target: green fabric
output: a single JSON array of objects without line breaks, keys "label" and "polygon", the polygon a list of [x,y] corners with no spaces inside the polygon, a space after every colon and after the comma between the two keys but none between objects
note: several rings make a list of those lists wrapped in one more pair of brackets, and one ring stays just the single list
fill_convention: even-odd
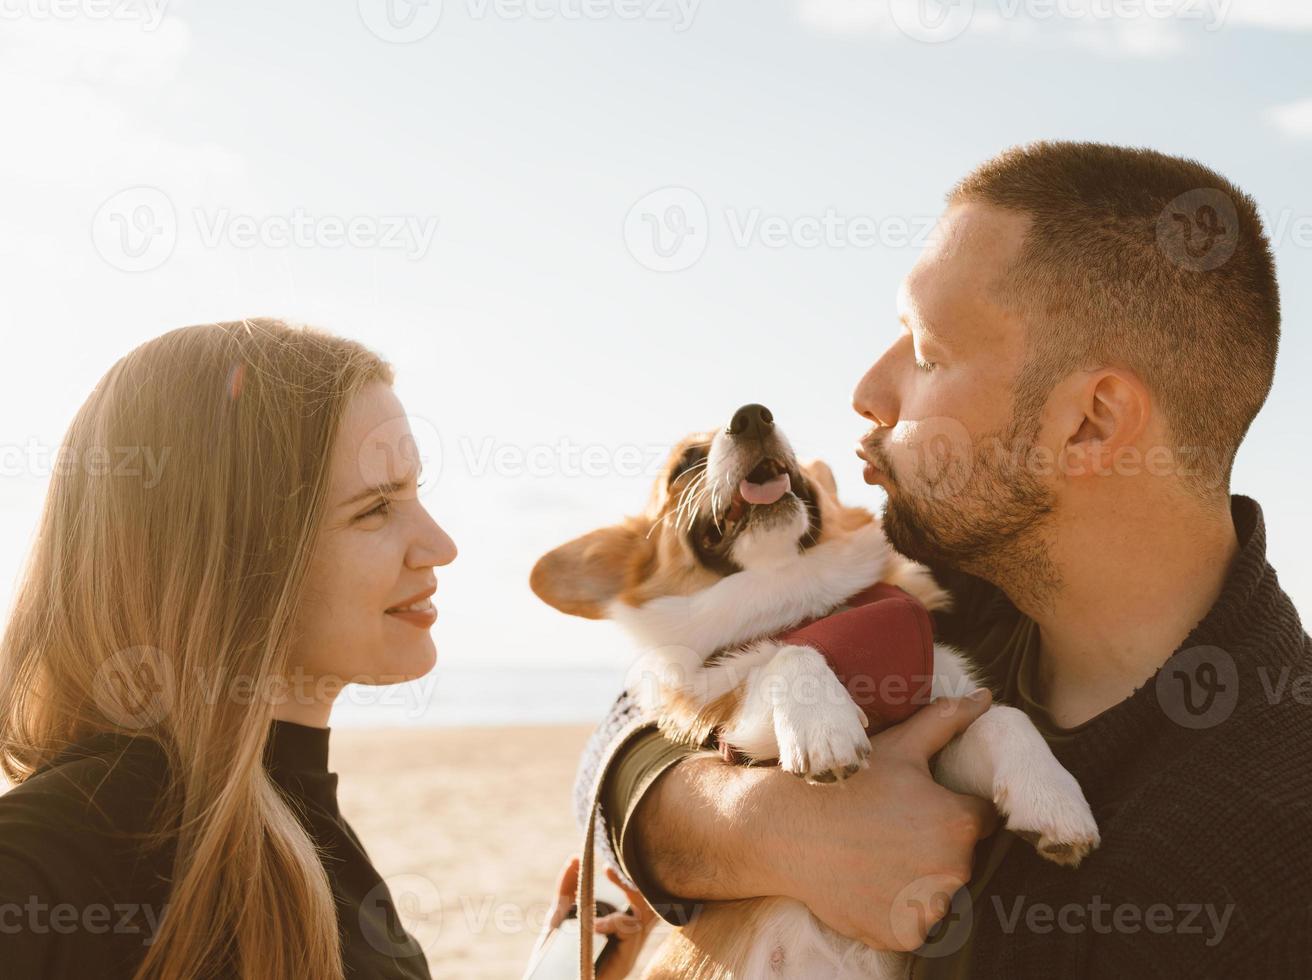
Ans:
[{"label": "green fabric", "polygon": [[698,903],[681,901],[660,889],[635,857],[634,835],[627,833],[633,813],[651,785],[671,766],[701,750],[671,742],[653,725],[639,731],[629,738],[628,744],[617,751],[616,760],[605,777],[601,790],[600,801],[611,849],[621,863],[620,872],[630,880],[665,921],[676,926],[686,925],[695,911]]},{"label": "green fabric", "polygon": [[[1005,603],[997,603],[990,610],[1006,615],[982,616],[983,633],[977,642],[971,642],[969,637],[957,637],[958,646],[970,654],[972,661],[984,667],[997,701],[1016,706],[1025,712],[1050,746],[1073,738],[1083,725],[1066,730],[1057,725],[1037,699],[1040,635],[1037,623]],[[939,925],[914,960],[911,980],[964,980],[970,976],[971,934],[969,923],[960,921],[950,913]],[[982,908],[981,895],[1012,846],[1030,846],[1008,830],[1000,826],[995,833],[977,843],[971,881],[967,887],[971,899],[970,908]]]}]

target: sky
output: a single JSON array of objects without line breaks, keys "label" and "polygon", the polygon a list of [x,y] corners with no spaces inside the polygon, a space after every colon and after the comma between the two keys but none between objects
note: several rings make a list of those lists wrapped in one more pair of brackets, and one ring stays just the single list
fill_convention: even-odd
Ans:
[{"label": "sky", "polygon": [[[1038,138],[1086,139],[1151,147],[1205,161],[1257,198],[1276,251],[1285,318],[1275,386],[1238,456],[1231,490],[1255,497],[1265,510],[1270,560],[1297,607],[1312,610],[1312,524],[1306,512],[1312,349],[1312,5],[1294,0],[540,0],[372,0],[197,3],[192,0],[0,0],[0,321],[7,350],[0,393],[0,578],[11,595],[37,521],[54,451],[75,411],[107,367],[138,343],[180,325],[266,314],[318,325],[363,340],[397,367],[397,389],[426,456],[425,503],[460,545],[460,557],[440,574],[439,671],[516,671],[521,679],[567,667],[621,673],[632,652],[610,624],[571,620],[539,603],[526,586],[533,560],[564,540],[640,509],[667,446],[688,431],[718,426],[743,402],[767,403],[800,454],[830,460],[845,499],[879,509],[883,491],[863,485],[851,446],[865,428],[849,406],[853,384],[896,334],[896,288],[923,248],[950,184],[1004,147]],[[547,681],[542,700],[569,699],[568,683]]]}]

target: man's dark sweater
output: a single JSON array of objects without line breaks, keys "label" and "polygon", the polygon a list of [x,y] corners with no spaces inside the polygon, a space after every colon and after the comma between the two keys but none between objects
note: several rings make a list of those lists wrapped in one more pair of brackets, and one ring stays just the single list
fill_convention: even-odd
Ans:
[{"label": "man's dark sweater", "polygon": [[[935,638],[964,650],[983,667],[998,699],[1023,707],[1048,740],[1056,756],[1079,780],[1099,822],[1103,844],[1076,871],[1052,865],[1004,828],[979,844],[973,879],[915,963],[915,980],[950,977],[1057,978],[1080,977],[1300,977],[1312,975],[1312,642],[1266,558],[1262,511],[1253,499],[1234,494],[1230,505],[1240,547],[1215,603],[1153,679],[1124,701],[1074,729],[1059,729],[1030,695],[1037,661],[1037,625],[1014,607],[1000,590],[977,578],[939,567],[932,570],[956,600],[951,613],[934,613]],[[626,824],[642,794],[679,753],[642,744],[660,738],[654,731],[633,740],[611,765],[603,798],[606,837],[630,877],[646,890],[648,877],[635,863]],[[693,913],[676,901],[668,919]],[[645,760],[646,772],[635,772],[631,760]],[[669,901],[652,888],[654,901]]]},{"label": "man's dark sweater", "polygon": [[[166,757],[156,741],[107,732],[70,747],[61,757],[0,798],[0,976],[37,980],[41,978],[128,978],[141,962],[167,908],[173,856],[169,843],[147,849],[139,835],[148,830],[167,775]],[[329,730],[275,720],[265,754],[266,769],[319,849],[336,900],[346,977],[424,980],[430,976],[422,949],[404,929],[388,889],[336,805],[337,775],[328,770]],[[230,975],[229,969],[218,965],[216,975]]]}]

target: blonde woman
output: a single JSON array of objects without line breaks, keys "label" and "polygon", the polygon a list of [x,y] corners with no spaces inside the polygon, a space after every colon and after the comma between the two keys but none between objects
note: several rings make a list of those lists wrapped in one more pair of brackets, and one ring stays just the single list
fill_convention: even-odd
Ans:
[{"label": "blonde woman", "polygon": [[336,776],[327,770],[329,711],[344,683],[394,683],[422,676],[434,665],[434,568],[453,561],[456,546],[418,501],[418,456],[386,362],[355,342],[266,319],[180,328],[140,346],[111,367],[72,421],[0,648],[0,762],[15,787],[0,798],[0,947],[5,977],[256,978],[429,977],[422,951],[401,927],[391,895],[336,805]]}]

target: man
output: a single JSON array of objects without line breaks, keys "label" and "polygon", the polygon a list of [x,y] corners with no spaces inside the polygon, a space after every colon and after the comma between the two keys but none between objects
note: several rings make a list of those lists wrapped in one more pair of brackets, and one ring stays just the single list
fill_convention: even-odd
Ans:
[{"label": "man", "polygon": [[[987,802],[958,797],[930,781],[929,759],[987,706],[964,699],[930,707],[872,739],[871,765],[839,789],[807,786],[776,769],[733,767],[668,743],[650,727],[615,752],[602,785],[603,840],[662,916],[677,924],[705,901],[771,895],[797,897],[833,929],[881,948],[916,949],[914,977],[1305,976],[1312,964],[1312,643],[1265,557],[1265,528],[1258,503],[1228,490],[1235,452],[1272,385],[1279,333],[1278,292],[1270,250],[1252,199],[1204,165],[1150,151],[1083,143],[1040,143],[1011,150],[977,168],[951,191],[936,240],[910,272],[898,297],[902,332],[858,382],[853,407],[874,426],[861,445],[866,480],[886,488],[883,528],[897,550],[926,564],[956,600],[951,612],[933,614],[936,639],[969,652],[997,697],[1024,709],[1083,788],[1099,824],[1103,843],[1076,871],[1045,862],[996,821]],[[629,709],[622,698],[597,743]]]}]

